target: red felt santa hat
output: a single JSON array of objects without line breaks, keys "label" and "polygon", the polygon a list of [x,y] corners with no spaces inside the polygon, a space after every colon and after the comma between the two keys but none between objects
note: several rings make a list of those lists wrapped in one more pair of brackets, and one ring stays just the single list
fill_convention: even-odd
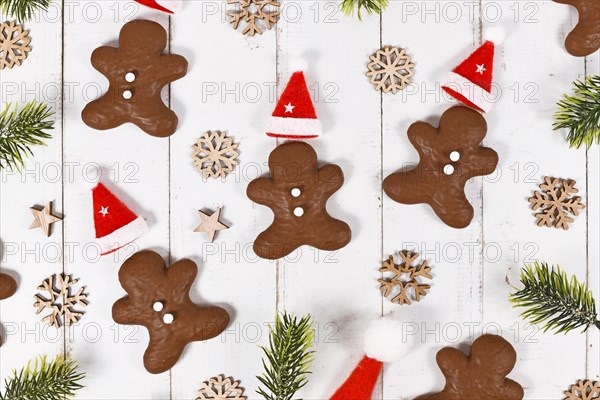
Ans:
[{"label": "red felt santa hat", "polygon": [[101,255],[105,255],[111,253],[132,242],[147,232],[148,228],[146,221],[142,218],[136,215],[121,201],[101,183],[98,183],[92,190],[95,234],[96,240],[101,249]]},{"label": "red felt santa hat", "polygon": [[273,113],[267,122],[266,131],[267,135],[271,137],[294,139],[305,139],[318,137],[321,133],[321,123],[317,117],[316,112],[307,87],[303,71],[298,71],[293,73],[284,91],[281,96]]},{"label": "red felt santa hat", "polygon": [[365,354],[355,369],[343,384],[337,390],[330,400],[371,400],[376,383],[378,379],[384,363],[387,363],[399,360],[407,353],[410,348],[410,344],[403,340],[402,327],[402,323],[390,315],[376,319],[371,322],[365,336],[364,349]]},{"label": "red felt santa hat", "polygon": [[456,99],[468,106],[482,112],[489,112],[493,105],[493,99],[491,95],[493,72],[495,45],[501,43],[504,37],[504,31],[499,28],[491,28],[486,33],[486,41],[473,53],[450,73],[446,76],[443,82],[442,89]]},{"label": "red felt santa hat", "polygon": [[138,3],[153,9],[161,11],[170,14],[172,14],[178,11],[182,8],[182,0],[134,0]]}]

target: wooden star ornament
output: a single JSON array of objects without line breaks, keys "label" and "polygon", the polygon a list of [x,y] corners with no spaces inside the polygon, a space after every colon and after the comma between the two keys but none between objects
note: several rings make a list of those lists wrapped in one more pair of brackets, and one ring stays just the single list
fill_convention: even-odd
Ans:
[{"label": "wooden star ornament", "polygon": [[48,238],[51,234],[51,224],[62,220],[63,219],[52,214],[52,200],[44,208],[40,210],[34,207],[29,207],[34,217],[34,221],[30,225],[29,229],[39,228],[43,230]]},{"label": "wooden star ornament", "polygon": [[222,209],[220,206],[215,212],[209,215],[200,210],[198,211],[200,215],[201,219],[201,224],[193,232],[206,232],[208,236],[209,241],[212,243],[216,234],[216,231],[221,230],[229,229],[229,227],[219,221],[220,213]]}]

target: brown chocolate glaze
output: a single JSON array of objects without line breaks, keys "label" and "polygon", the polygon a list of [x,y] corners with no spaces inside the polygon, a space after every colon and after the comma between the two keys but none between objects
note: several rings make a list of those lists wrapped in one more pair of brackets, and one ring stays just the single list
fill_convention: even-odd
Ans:
[{"label": "brown chocolate glaze", "polygon": [[[4,274],[0,274],[0,300],[3,300],[12,296],[15,294],[17,288],[17,284],[15,280],[11,276]],[[2,344],[2,338],[0,335],[0,347]]]},{"label": "brown chocolate glaze", "polygon": [[[254,243],[254,250],[259,257],[267,259],[278,259],[287,255],[302,245],[309,245],[318,249],[330,251],[339,249],[348,244],[351,238],[351,231],[348,224],[330,216],[325,207],[329,197],[341,187],[344,181],[344,176],[340,166],[328,164],[318,168],[317,155],[313,148],[307,143],[294,141],[277,146],[269,155],[269,168],[272,176],[254,179],[247,188],[247,196],[255,202],[270,207],[274,214],[273,223],[257,237]],[[303,213],[298,217],[293,211],[301,209]]]},{"label": "brown chocolate glaze", "polygon": [[[82,119],[90,127],[101,130],[111,129],[128,122],[136,125],[151,136],[164,137],[172,135],[177,128],[178,120],[176,114],[165,105],[161,98],[161,91],[164,86],[186,75],[188,62],[181,55],[161,54],[167,43],[167,33],[161,25],[155,22],[144,20],[134,20],[124,25],[120,32],[118,48],[106,46],[99,47],[92,53],[91,60],[93,66],[110,80],[107,93],[87,105],[82,112]],[[132,95],[130,99],[123,98],[126,91]]]},{"label": "brown chocolate glaze", "polygon": [[468,356],[458,349],[448,347],[441,350],[437,353],[436,360],[446,380],[445,386],[442,392],[428,396],[421,396],[414,400],[473,400],[477,399],[494,400],[519,400],[524,398],[524,391],[521,385],[514,381],[506,378],[516,363],[516,352],[510,343],[498,335],[482,335],[472,345],[471,354]]},{"label": "brown chocolate glaze", "polygon": [[[199,306],[192,302],[189,296],[189,292],[197,274],[197,266],[193,261],[186,259],[180,260],[167,269],[161,256],[153,251],[141,251],[128,258],[119,270],[119,281],[128,294],[113,305],[112,314],[115,322],[126,325],[142,325],[148,329],[150,338],[149,344],[144,356],[144,366],[151,373],[165,372],[175,365],[187,344],[193,341],[202,341],[215,337],[225,330],[229,322],[229,315],[224,309],[214,306]],[[167,323],[164,318],[169,315],[173,317],[172,323]],[[159,312],[153,308],[158,301],[162,308]]]},{"label": "brown chocolate glaze", "polygon": [[579,20],[577,24],[567,37],[565,41],[565,46],[567,50],[571,55],[579,57],[587,56],[599,50],[600,48],[600,0],[553,0],[558,3],[570,5],[576,8],[579,16]]},{"label": "brown chocolate glaze", "polygon": [[0,274],[0,301],[10,297],[15,294],[17,288],[17,284],[15,280],[10,276],[6,274]]},{"label": "brown chocolate glaze", "polygon": [[[425,122],[415,122],[408,129],[408,138],[418,152],[420,160],[416,168],[409,171],[396,172],[386,177],[383,183],[383,189],[390,198],[400,203],[407,204],[425,203],[430,205],[439,218],[450,227],[463,228],[469,226],[474,214],[473,208],[467,199],[464,190],[466,182],[474,176],[487,175],[494,171],[498,162],[498,155],[494,150],[479,145],[487,133],[487,123],[480,113],[464,106],[457,106],[449,109],[441,116],[439,129]],[[456,161],[451,161],[451,156],[454,151],[461,157]],[[445,166],[450,166],[454,171],[449,175],[444,172]]]}]

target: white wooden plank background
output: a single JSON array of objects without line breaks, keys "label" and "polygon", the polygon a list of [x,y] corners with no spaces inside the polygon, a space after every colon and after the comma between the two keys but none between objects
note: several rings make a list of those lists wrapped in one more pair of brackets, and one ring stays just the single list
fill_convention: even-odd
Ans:
[{"label": "white wooden plank background", "polygon": [[[559,264],[588,282],[600,303],[599,242],[599,148],[572,150],[551,127],[556,101],[574,79],[599,72],[599,57],[573,58],[564,51],[563,39],[578,19],[574,9],[548,1],[393,1],[382,16],[364,16],[362,22],[341,15],[334,0],[285,1],[277,29],[253,38],[244,37],[225,22],[226,1],[186,1],[183,12],[171,18],[139,7],[131,1],[54,1],[48,13],[25,25],[31,31],[33,51],[22,67],[1,71],[0,80],[1,103],[46,100],[56,110],[56,128],[47,148],[38,149],[22,173],[2,173],[0,184],[0,235],[2,254],[0,268],[18,278],[19,289],[15,296],[0,303],[0,318],[6,342],[0,351],[0,379],[38,354],[71,354],[88,374],[79,399],[192,399],[203,380],[222,372],[241,380],[249,398],[256,398],[261,354],[258,344],[267,344],[267,325],[277,310],[312,314],[317,324],[316,359],[311,380],[300,395],[308,399],[327,399],[360,359],[364,328],[371,318],[393,310],[414,332],[413,350],[403,361],[387,365],[374,398],[407,399],[442,388],[443,379],[435,363],[435,352],[445,345],[465,346],[474,334],[499,331],[516,346],[520,358],[511,376],[526,388],[526,399],[557,399],[576,378],[599,379],[598,331],[555,336],[542,333],[520,320],[506,299],[523,263],[537,259]],[[483,29],[499,25],[509,33],[496,54],[496,81],[501,90],[496,106],[486,117],[490,129],[485,142],[501,155],[497,174],[468,183],[467,192],[477,216],[468,228],[458,231],[444,226],[426,206],[402,206],[383,196],[380,180],[403,165],[417,161],[417,154],[406,138],[407,127],[417,119],[437,124],[440,114],[453,103],[439,93],[439,79],[480,44]],[[354,239],[345,249],[331,253],[304,248],[277,263],[258,259],[251,249],[253,238],[271,222],[270,211],[249,201],[244,194],[249,181],[267,172],[266,161],[276,142],[264,135],[262,128],[291,72],[290,61],[300,56],[310,65],[305,74],[326,133],[313,144],[322,161],[338,163],[344,171],[346,183],[328,204],[332,214],[350,223]],[[116,325],[111,318],[111,304],[125,293],[116,280],[119,266],[131,253],[149,247],[172,261],[188,256],[200,265],[192,296],[196,301],[220,304],[231,312],[232,324],[220,338],[190,346],[170,373],[148,375],[140,362],[148,340],[146,330]],[[189,60],[189,74],[165,92],[165,99],[181,118],[177,133],[169,139],[155,139],[128,125],[107,133],[92,130],[80,121],[81,108],[107,87],[104,78],[91,67],[88,57],[97,46],[116,43],[120,26],[134,18],[156,19],[170,31],[170,50]],[[147,217],[152,231],[114,256],[98,258],[90,244],[93,233],[90,190],[98,173],[115,183],[111,187],[137,214]],[[404,248],[415,249],[430,261],[434,276],[432,292],[420,303],[399,308],[380,297],[377,282],[380,260]],[[44,327],[32,306],[36,286],[48,275],[63,271],[79,277],[90,293],[90,304],[81,323],[67,331]],[[576,179],[587,207],[568,232],[537,228],[526,200],[544,174]],[[417,64],[414,84],[394,97],[373,91],[363,73],[368,55],[384,44],[404,46]],[[191,145],[205,130],[225,130],[240,143],[241,164],[225,181],[206,181],[191,167]],[[65,222],[56,224],[51,238],[27,229],[31,218],[28,207],[52,201]],[[213,210],[224,205],[222,216],[232,229],[219,232],[214,245],[192,231],[198,223],[197,209]]]}]

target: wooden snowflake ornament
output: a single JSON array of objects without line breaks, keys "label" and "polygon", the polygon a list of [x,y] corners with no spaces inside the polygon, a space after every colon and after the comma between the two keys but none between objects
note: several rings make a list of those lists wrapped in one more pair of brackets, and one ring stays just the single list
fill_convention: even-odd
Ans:
[{"label": "wooden snowflake ornament", "polygon": [[389,297],[394,292],[396,287],[398,288],[398,294],[391,298],[391,302],[401,305],[406,304],[410,305],[411,301],[409,297],[409,289],[413,290],[415,302],[419,302],[422,296],[426,296],[427,292],[432,286],[420,283],[418,277],[433,279],[429,273],[431,269],[427,264],[426,260],[419,265],[412,265],[415,260],[419,257],[419,254],[408,251],[403,251],[399,253],[402,260],[401,264],[395,264],[393,256],[390,256],[388,260],[383,262],[383,266],[378,270],[383,273],[391,273],[394,275],[389,278],[384,277],[377,280],[381,284],[380,289],[384,297]]},{"label": "wooden snowflake ornament", "polygon": [[368,70],[366,76],[370,78],[370,82],[374,85],[375,89],[387,93],[391,92],[394,94],[403,89],[412,82],[411,78],[414,74],[414,64],[411,57],[407,55],[405,50],[396,47],[386,46],[382,49],[378,50],[369,57],[371,61],[367,64]]},{"label": "wooden snowflake ornament", "polygon": [[211,378],[206,382],[205,381],[200,389],[196,400],[207,400],[211,399],[222,400],[246,400],[246,398],[243,394],[243,389],[239,387],[240,382],[236,381],[231,378],[225,378],[223,374],[218,376]]},{"label": "wooden snowflake ornament", "polygon": [[280,15],[279,7],[280,3],[275,0],[227,0],[227,4],[232,4],[239,5],[239,9],[232,11],[228,11],[226,15],[231,18],[227,21],[232,24],[234,29],[237,29],[242,19],[246,24],[242,34],[252,36],[263,33],[261,26],[264,25],[269,31],[278,20]]},{"label": "wooden snowflake ornament", "polygon": [[547,177],[546,175],[543,183],[539,185],[540,190],[534,192],[534,196],[530,197],[528,200],[531,205],[532,210],[540,210],[541,212],[535,214],[538,226],[543,226],[561,228],[565,230],[569,230],[569,224],[575,220],[570,215],[578,216],[581,209],[585,209],[585,205],[581,203],[581,196],[573,196],[579,191],[575,187],[576,181],[567,179]]},{"label": "wooden snowflake ornament", "polygon": [[207,178],[212,177],[214,180],[220,177],[224,178],[238,163],[237,159],[239,155],[237,143],[233,143],[233,140],[223,132],[219,131],[209,131],[197,140],[197,143],[192,146],[193,150],[192,159],[193,157],[193,166]]},{"label": "wooden snowflake ornament", "polygon": [[72,288],[78,281],[78,279],[73,279],[70,275],[60,274],[55,274],[46,279],[42,283],[37,289],[47,292],[49,299],[39,294],[34,295],[35,300],[34,307],[37,309],[36,314],[40,314],[45,308],[52,312],[41,320],[47,322],[49,326],[60,328],[65,322],[69,324],[77,322],[81,319],[84,313],[76,309],[77,306],[84,307],[88,305],[87,296],[83,287],[73,293]]},{"label": "wooden snowflake ornament", "polygon": [[565,396],[564,400],[596,400],[600,399],[600,383],[596,381],[585,380],[578,380],[576,384],[571,385],[571,386],[568,390],[564,392]]},{"label": "wooden snowflake ornament", "polygon": [[0,71],[6,68],[10,69],[15,66],[20,66],[23,60],[27,59],[28,53],[32,50],[29,46],[31,40],[29,37],[29,30],[24,30],[22,25],[16,25],[15,21],[8,21],[0,24]]}]

